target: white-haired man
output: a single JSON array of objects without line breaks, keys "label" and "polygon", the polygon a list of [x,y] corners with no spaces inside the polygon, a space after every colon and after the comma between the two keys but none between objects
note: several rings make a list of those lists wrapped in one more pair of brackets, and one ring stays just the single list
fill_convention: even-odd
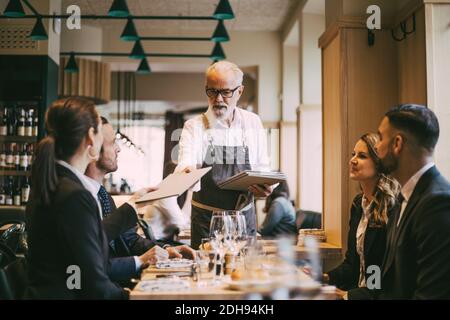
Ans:
[{"label": "white-haired man", "polygon": [[206,72],[206,84],[205,91],[208,98],[208,109],[205,113],[187,121],[184,126],[180,139],[178,165],[176,171],[188,170],[195,168],[212,166],[211,170],[201,179],[200,185],[195,187],[192,202],[191,225],[191,247],[196,248],[201,244],[201,239],[209,236],[210,221],[213,211],[234,210],[241,210],[246,217],[247,231],[250,235],[256,235],[256,217],[253,202],[253,196],[268,196],[271,192],[270,186],[252,185],[247,192],[223,190],[218,187],[218,183],[244,170],[269,171],[269,160],[267,152],[267,140],[260,118],[255,114],[238,107],[237,104],[244,90],[243,81],[243,72],[233,63],[226,61],[220,61],[210,66]]}]

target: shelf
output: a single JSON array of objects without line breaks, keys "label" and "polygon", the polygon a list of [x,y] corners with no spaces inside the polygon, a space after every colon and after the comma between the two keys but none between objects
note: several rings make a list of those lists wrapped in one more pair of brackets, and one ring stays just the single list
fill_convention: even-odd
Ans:
[{"label": "shelf", "polygon": [[26,206],[20,205],[22,206],[6,205],[0,205],[0,211],[12,211],[17,210],[24,211],[26,210]]},{"label": "shelf", "polygon": [[3,142],[10,142],[33,143],[37,142],[37,137],[23,136],[0,136],[0,143]]},{"label": "shelf", "polygon": [[6,176],[31,176],[31,171],[24,171],[8,170],[0,169],[0,177],[1,175]]}]

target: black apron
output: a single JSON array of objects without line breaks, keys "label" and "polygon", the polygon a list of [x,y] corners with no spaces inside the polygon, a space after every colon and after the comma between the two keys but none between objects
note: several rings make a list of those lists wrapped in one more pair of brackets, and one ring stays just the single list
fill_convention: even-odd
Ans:
[{"label": "black apron", "polygon": [[[209,137],[209,145],[205,157],[202,164],[202,168],[212,166],[211,170],[201,179],[201,190],[193,194],[193,200],[191,216],[191,245],[195,250],[201,243],[201,239],[209,237],[210,224],[213,208],[217,210],[239,210],[244,209],[240,212],[245,216],[248,236],[256,236],[256,218],[255,209],[253,203],[253,194],[249,192],[244,192],[220,189],[217,185],[222,181],[245,170],[251,170],[249,158],[249,150],[245,143],[245,138],[243,138],[243,146],[222,146],[214,145],[211,137]],[[206,116],[202,115],[206,129],[210,129]]]}]

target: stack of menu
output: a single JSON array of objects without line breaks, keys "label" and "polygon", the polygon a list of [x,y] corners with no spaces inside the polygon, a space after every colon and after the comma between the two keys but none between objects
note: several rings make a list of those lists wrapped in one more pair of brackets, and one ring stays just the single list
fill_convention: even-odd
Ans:
[{"label": "stack of menu", "polygon": [[262,185],[266,184],[269,185],[273,185],[281,182],[286,181],[286,175],[280,172],[267,172],[257,171],[245,170],[219,183],[218,187],[222,189],[229,190],[247,191],[249,186],[257,184]]}]

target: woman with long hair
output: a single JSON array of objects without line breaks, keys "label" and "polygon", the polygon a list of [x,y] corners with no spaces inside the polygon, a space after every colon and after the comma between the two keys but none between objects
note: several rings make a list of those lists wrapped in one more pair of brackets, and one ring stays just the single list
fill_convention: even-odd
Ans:
[{"label": "woman with long hair", "polygon": [[101,209],[95,189],[84,175],[87,165],[98,159],[103,140],[100,117],[93,102],[80,98],[72,97],[55,101],[47,110],[45,123],[48,136],[40,141],[36,150],[36,158],[33,164],[32,173],[33,190],[26,211],[29,247],[28,264],[29,284],[24,298],[31,299],[124,299],[128,297],[128,293],[110,280],[107,274],[108,262],[108,241],[102,228]]},{"label": "woman with long hair", "polygon": [[325,279],[331,284],[336,285],[341,296],[345,299],[365,299],[370,298],[366,290],[366,281],[368,276],[367,269],[370,265],[381,268],[386,246],[386,224],[392,212],[397,209],[397,196],[400,191],[400,186],[396,180],[382,173],[381,162],[374,147],[379,140],[378,134],[369,133],[362,136],[356,143],[349,163],[350,167],[350,179],[359,182],[361,191],[354,199],[351,208],[350,226],[348,234],[348,242],[345,260],[336,268],[324,275]]},{"label": "woman with long hair", "polygon": [[279,184],[267,198],[265,207],[263,211],[267,214],[262,225],[258,231],[262,236],[264,238],[276,238],[282,236],[294,236],[297,234],[296,219],[296,215],[295,210],[289,198],[289,190],[287,182],[284,181]]}]

